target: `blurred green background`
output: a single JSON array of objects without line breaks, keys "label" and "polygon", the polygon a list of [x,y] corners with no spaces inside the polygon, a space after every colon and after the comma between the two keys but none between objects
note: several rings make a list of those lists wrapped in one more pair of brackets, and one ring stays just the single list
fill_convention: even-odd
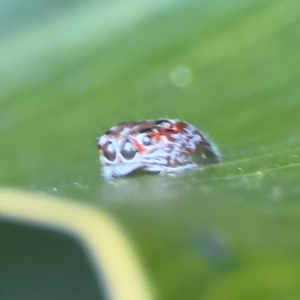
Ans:
[{"label": "blurred green background", "polygon": [[[300,206],[299,202],[300,138],[300,86],[300,2],[296,0],[172,0],[72,1],[0,0],[0,185],[50,193],[59,196],[70,197],[81,203],[104,209],[114,216],[134,242],[160,299],[300,299]],[[182,119],[198,126],[214,140],[223,154],[223,163],[202,172],[195,172],[174,178],[153,176],[124,179],[106,182],[101,178],[96,138],[119,121],[169,117]]]}]

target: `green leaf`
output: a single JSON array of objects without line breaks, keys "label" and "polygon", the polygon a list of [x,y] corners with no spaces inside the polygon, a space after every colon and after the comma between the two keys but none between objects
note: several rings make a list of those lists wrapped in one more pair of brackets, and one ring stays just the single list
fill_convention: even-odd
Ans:
[{"label": "green leaf", "polygon": [[[2,184],[74,198],[78,201],[108,210],[124,227],[139,249],[150,278],[162,299],[300,299],[298,274],[300,242],[298,238],[300,227],[299,193],[300,147],[300,109],[299,66],[300,2],[295,0],[275,1],[267,0],[191,1],[143,1],[129,0],[98,3],[93,1],[51,18],[41,26],[26,25],[23,30],[13,32],[0,40],[0,134],[1,138],[0,159],[0,179]],[[210,136],[222,153],[222,163],[203,171],[193,172],[177,177],[162,177],[150,176],[105,182],[101,177],[95,138],[120,121],[157,118],[174,117],[193,123]]]}]

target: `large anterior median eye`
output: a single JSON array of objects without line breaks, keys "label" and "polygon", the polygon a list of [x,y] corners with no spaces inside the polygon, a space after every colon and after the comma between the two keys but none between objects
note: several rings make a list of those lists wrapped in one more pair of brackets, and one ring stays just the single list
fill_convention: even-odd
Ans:
[{"label": "large anterior median eye", "polygon": [[112,143],[110,142],[106,144],[103,147],[103,151],[104,155],[108,160],[113,161],[115,160],[116,156],[116,152],[114,147]]},{"label": "large anterior median eye", "polygon": [[133,159],[136,153],[136,149],[133,146],[130,141],[126,141],[122,146],[121,151],[121,153],[124,158],[130,160],[128,159]]}]

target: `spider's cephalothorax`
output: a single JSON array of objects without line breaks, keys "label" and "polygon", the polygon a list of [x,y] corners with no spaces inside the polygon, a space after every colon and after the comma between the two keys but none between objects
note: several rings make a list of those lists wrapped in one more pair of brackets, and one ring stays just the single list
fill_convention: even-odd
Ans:
[{"label": "spider's cephalothorax", "polygon": [[161,119],[163,120],[121,123],[112,128],[99,138],[97,139],[100,156],[100,160],[103,165],[103,176],[108,179],[125,176],[136,173],[177,174],[189,169],[193,169],[200,168],[206,165],[220,162],[220,155],[218,149],[195,127],[188,123],[174,119]]}]

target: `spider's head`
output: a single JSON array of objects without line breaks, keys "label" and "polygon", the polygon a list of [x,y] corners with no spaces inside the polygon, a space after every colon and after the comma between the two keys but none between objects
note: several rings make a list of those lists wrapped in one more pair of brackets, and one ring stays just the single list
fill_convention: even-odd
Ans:
[{"label": "spider's head", "polygon": [[210,163],[217,163],[219,160],[219,155],[217,149],[192,125],[178,120],[168,119],[169,120],[148,121],[144,121],[133,123],[122,123],[112,128],[98,139],[98,146],[100,154],[100,159],[103,165],[103,174],[107,179],[129,175],[137,172],[167,174],[175,174],[181,172],[186,169],[192,169]]}]

